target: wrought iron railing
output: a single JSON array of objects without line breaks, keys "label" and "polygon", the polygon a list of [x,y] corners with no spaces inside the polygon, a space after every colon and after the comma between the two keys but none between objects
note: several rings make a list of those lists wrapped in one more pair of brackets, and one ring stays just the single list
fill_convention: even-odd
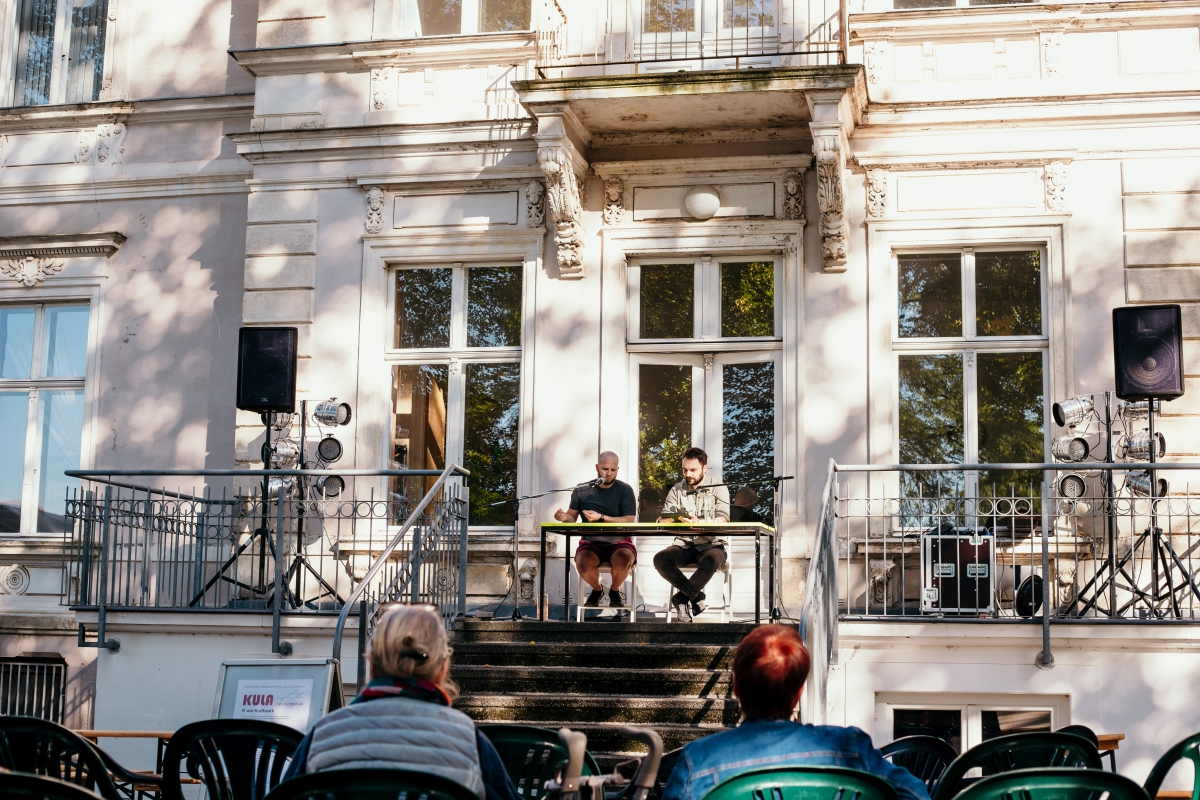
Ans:
[{"label": "wrought iron railing", "polygon": [[[108,610],[214,611],[273,614],[273,651],[280,652],[279,625],[283,614],[337,614],[361,596],[377,603],[402,589],[423,601],[437,603],[450,621],[465,610],[466,502],[465,470],[453,465],[445,470],[342,471],[335,474],[345,485],[333,498],[329,470],[69,471],[82,482],[67,498],[66,515],[72,525],[65,548],[64,602],[76,609],[98,611],[98,642],[87,642],[81,627],[80,642],[114,649],[104,630]],[[150,485],[129,483],[138,477]]]},{"label": "wrought iron railing", "polygon": [[811,662],[810,677],[805,686],[801,707],[801,717],[805,723],[824,724],[826,717],[828,671],[837,660],[837,628],[838,610],[837,553],[834,546],[837,477],[835,461],[831,460],[829,464],[818,527],[809,561],[804,599],[800,620],[800,634],[809,651]]},{"label": "wrought iron railing", "polygon": [[847,0],[608,0],[543,0],[538,25],[538,68],[545,78],[595,74],[594,66],[625,65],[634,73],[644,64],[647,70],[714,69],[833,65],[845,63]]}]

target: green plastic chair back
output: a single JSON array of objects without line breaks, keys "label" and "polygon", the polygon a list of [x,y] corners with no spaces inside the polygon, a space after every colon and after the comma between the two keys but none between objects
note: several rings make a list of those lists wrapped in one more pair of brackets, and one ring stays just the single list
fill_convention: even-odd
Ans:
[{"label": "green plastic chair back", "polygon": [[955,800],[1097,800],[1107,792],[1107,800],[1148,800],[1145,791],[1133,781],[1121,775],[1097,769],[1059,768],[1039,768],[1012,771],[978,780],[956,796]]},{"label": "green plastic chair back", "polygon": [[299,776],[279,784],[266,796],[265,800],[394,800],[405,796],[427,800],[479,800],[478,796],[465,787],[443,777],[431,774],[397,769],[372,768],[368,769],[336,769]]},{"label": "green plastic chair back", "polygon": [[1034,732],[1007,735],[985,741],[962,754],[950,764],[942,775],[932,795],[932,800],[950,800],[963,789],[963,779],[972,768],[980,768],[984,777],[1025,769],[1064,767],[1095,769],[1099,770],[1103,768],[1099,752],[1087,739],[1073,734],[1057,732]]},{"label": "green plastic chair back", "polygon": [[97,795],[79,785],[30,773],[2,772],[0,776],[0,794],[7,800],[96,800]]},{"label": "green plastic chair back", "polygon": [[801,767],[765,768],[742,773],[719,784],[709,791],[701,800],[897,800],[897,794],[891,785],[875,775],[845,768],[812,766]]},{"label": "green plastic chair back", "polygon": [[120,800],[120,796],[101,755],[91,743],[70,730],[51,721],[28,717],[2,716],[0,720],[0,767],[17,772],[33,774],[80,786],[107,800]]},{"label": "green plastic chair back", "polygon": [[1192,762],[1193,774],[1192,800],[1200,800],[1200,732],[1179,742],[1166,751],[1155,764],[1144,784],[1144,788],[1148,796],[1152,799],[1156,796],[1173,765],[1179,761],[1186,759]]},{"label": "green plastic chair back", "polygon": [[[559,739],[557,731],[534,726],[502,724],[485,724],[476,726],[491,742],[496,749],[520,797],[524,800],[538,800],[546,795],[544,785],[554,777],[568,759],[568,751]],[[585,753],[582,776],[601,775],[600,769],[590,751]]]}]

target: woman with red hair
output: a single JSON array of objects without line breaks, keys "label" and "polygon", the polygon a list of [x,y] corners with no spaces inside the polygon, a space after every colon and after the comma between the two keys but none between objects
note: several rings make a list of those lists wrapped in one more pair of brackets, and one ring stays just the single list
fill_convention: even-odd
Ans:
[{"label": "woman with red hair", "polygon": [[739,727],[686,744],[664,791],[663,800],[700,800],[712,787],[741,773],[758,768],[816,765],[845,767],[875,774],[892,784],[902,800],[929,800],[924,783],[903,768],[885,761],[868,736],[858,728],[802,724],[792,720],[810,667],[810,656],[795,628],[782,625],[762,625],[749,632],[736,649],[733,665],[733,691],[741,706],[742,720]]}]

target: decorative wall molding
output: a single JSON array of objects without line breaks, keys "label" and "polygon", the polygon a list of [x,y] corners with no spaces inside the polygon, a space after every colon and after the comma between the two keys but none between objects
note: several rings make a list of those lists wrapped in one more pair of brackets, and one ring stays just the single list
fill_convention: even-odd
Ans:
[{"label": "decorative wall molding", "polygon": [[370,234],[379,234],[383,229],[383,213],[385,202],[385,194],[382,188],[375,186],[369,188],[367,192],[367,211],[365,223],[365,231]]},{"label": "decorative wall molding", "polygon": [[526,228],[541,228],[545,222],[545,188],[541,181],[529,181],[525,191],[526,207]]},{"label": "decorative wall molding", "polygon": [[1064,35],[1062,31],[1042,32],[1040,37],[1043,71],[1043,77],[1054,77],[1059,73],[1061,53]]},{"label": "decorative wall molding", "polygon": [[551,216],[555,224],[555,242],[557,246],[557,259],[561,278],[584,278],[584,268],[582,258],[583,243],[582,210],[578,181],[571,156],[566,146],[557,145],[543,146],[540,142],[537,157],[546,179],[546,194]]},{"label": "decorative wall molding", "polygon": [[818,125],[814,123],[810,126],[813,130],[814,148],[818,182],[818,201],[821,215],[820,224],[824,270],[836,272],[845,270],[848,232],[848,224],[845,218],[845,151],[841,144],[842,133],[840,125]]},{"label": "decorative wall molding", "polygon": [[24,595],[30,586],[30,575],[27,568],[19,564],[14,564],[5,568],[0,576],[0,588],[8,595]]},{"label": "decorative wall molding", "polygon": [[391,78],[394,70],[390,68],[377,68],[371,70],[371,90],[372,106],[374,110],[383,110],[392,105],[389,101],[391,94]]},{"label": "decorative wall molding", "polygon": [[624,182],[617,178],[609,178],[604,181],[605,205],[603,213],[603,220],[605,225],[616,225],[622,222],[624,215]]},{"label": "decorative wall molding", "polygon": [[62,270],[65,265],[64,261],[52,258],[27,256],[23,258],[14,258],[0,263],[0,274],[12,279],[27,287],[31,287]]},{"label": "decorative wall molding", "polygon": [[1067,209],[1067,164],[1062,161],[1053,161],[1045,166],[1045,179],[1046,205],[1049,210],[1061,212]]},{"label": "decorative wall molding", "polygon": [[871,41],[864,44],[864,63],[868,84],[873,85],[879,84],[883,77],[883,68],[887,44],[880,41]]},{"label": "decorative wall molding", "polygon": [[6,167],[9,153],[9,145],[10,143],[9,136],[0,134],[0,168]]},{"label": "decorative wall molding", "polygon": [[123,234],[116,232],[78,234],[55,234],[40,236],[8,237],[0,237],[0,259],[12,261],[29,257],[56,259],[72,257],[102,256],[106,257],[116,252],[127,239]]},{"label": "decorative wall molding", "polygon": [[805,215],[804,180],[804,170],[790,170],[784,174],[783,183],[783,200],[782,215],[784,219],[804,219]]},{"label": "decorative wall molding", "polygon": [[885,169],[876,168],[867,170],[866,174],[867,180],[867,205],[868,215],[873,218],[879,218],[884,216],[887,207],[888,175]]},{"label": "decorative wall molding", "polygon": [[75,160],[77,164],[123,164],[124,140],[127,130],[123,123],[104,123],[99,125],[92,131],[80,131],[78,139],[78,148]]}]

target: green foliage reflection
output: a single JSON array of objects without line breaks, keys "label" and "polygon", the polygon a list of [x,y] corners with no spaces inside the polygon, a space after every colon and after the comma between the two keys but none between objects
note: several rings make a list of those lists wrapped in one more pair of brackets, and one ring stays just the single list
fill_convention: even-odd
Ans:
[{"label": "green foliage reflection", "polygon": [[515,503],[489,507],[490,503],[514,497],[516,493],[519,409],[519,364],[485,364],[473,363],[466,366],[464,466],[469,470],[470,501],[469,520],[470,525],[511,525],[515,523]]},{"label": "green foliage reflection", "polygon": [[692,370],[690,366],[643,364],[639,369],[638,429],[639,433],[639,521],[654,521],[661,510],[668,489],[681,479],[681,455],[691,445]]},{"label": "green foliage reflection", "polygon": [[954,253],[910,256],[903,256],[898,259],[898,332],[901,337],[949,337],[962,335],[962,298],[961,255]]},{"label": "green foliage reflection", "polygon": [[531,30],[530,20],[531,0],[482,0],[480,30],[485,33],[496,32]]},{"label": "green foliage reflection", "polygon": [[695,12],[696,0],[645,0],[643,22],[643,31],[647,33],[666,33],[690,31],[695,30]]},{"label": "green foliage reflection", "polygon": [[640,338],[657,339],[694,338],[694,264],[667,264],[641,266],[640,323]]},{"label": "green foliage reflection", "polygon": [[[939,355],[899,356],[900,397],[899,456],[901,463],[926,464],[964,463],[963,370],[961,355]],[[953,491],[962,491],[962,473],[926,474],[905,477],[906,490],[912,488],[909,479],[921,483],[939,482]]]},{"label": "green foliage reflection", "polygon": [[[979,459],[981,463],[1041,463],[1044,459],[1044,419],[1045,409],[1042,353],[978,353],[977,360]],[[1039,486],[1041,479],[1041,472],[986,471],[980,474],[980,493],[1007,495],[1015,489],[1018,495],[1032,494],[1029,488]]]},{"label": "green foliage reflection", "polygon": [[425,36],[460,34],[462,26],[462,0],[417,0],[417,4],[421,28],[418,35]]},{"label": "green foliage reflection", "polygon": [[774,264],[770,262],[751,262],[747,263],[724,263],[720,264],[721,286],[721,314],[722,336],[731,337],[774,336]]},{"label": "green foliage reflection", "polygon": [[518,346],[521,342],[522,267],[471,268],[467,272],[468,313],[467,318],[467,347],[480,347]]},{"label": "green foliage reflection", "polygon": [[774,24],[773,10],[774,0],[724,0],[723,6],[722,23],[723,28],[769,27]]},{"label": "green foliage reflection", "polygon": [[[731,499],[746,481],[774,474],[774,432],[775,414],[774,391],[774,362],[728,364],[723,367],[722,443],[722,477],[729,485]],[[773,487],[769,485],[755,485],[758,500],[753,509],[769,524],[773,524]]]},{"label": "green foliage reflection", "polygon": [[450,327],[452,268],[422,268],[397,271],[395,307],[396,319],[395,341],[398,348],[443,348],[449,346],[449,331]]},{"label": "green foliage reflection", "polygon": [[1012,336],[1037,335],[1042,333],[1041,280],[1040,251],[998,253],[977,253],[975,261],[976,284],[977,336]]}]

